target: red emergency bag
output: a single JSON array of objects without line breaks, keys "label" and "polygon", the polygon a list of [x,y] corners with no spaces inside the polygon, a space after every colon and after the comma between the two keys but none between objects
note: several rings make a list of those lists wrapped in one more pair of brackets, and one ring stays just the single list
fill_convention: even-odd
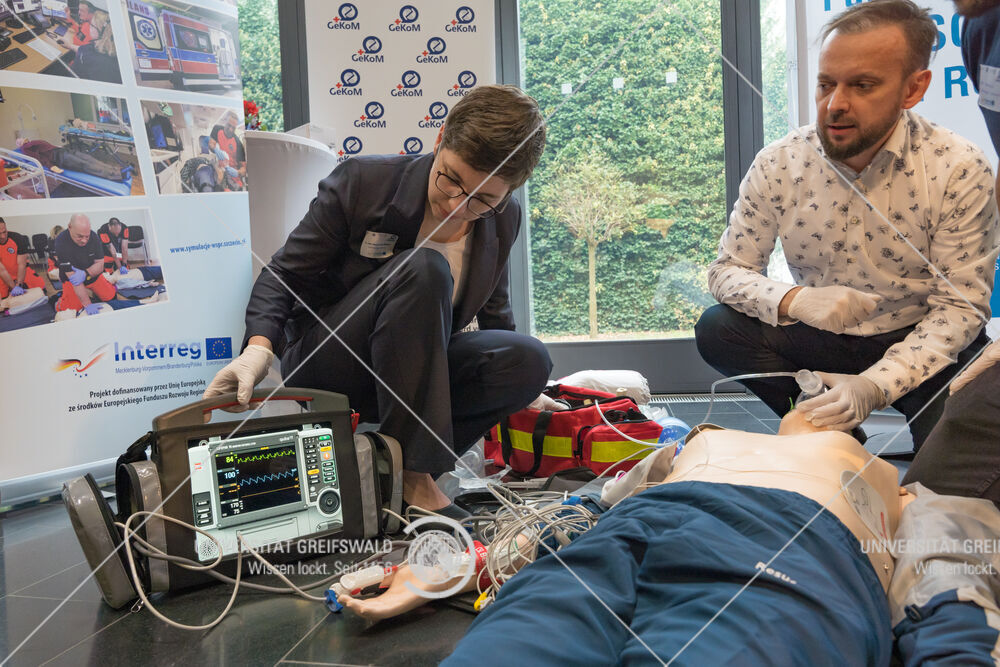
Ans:
[{"label": "red emergency bag", "polygon": [[[561,411],[524,409],[503,419],[486,437],[485,453],[499,468],[509,464],[515,474],[524,477],[545,477],[562,470],[584,466],[599,474],[623,459],[627,460],[615,466],[615,470],[628,470],[654,450],[646,447],[657,444],[662,428],[659,424],[645,417],[631,398],[596,390],[554,384],[543,392],[554,399],[567,402],[571,407]],[[642,445],[622,436],[603,421],[598,410],[621,432],[649,444]]]}]

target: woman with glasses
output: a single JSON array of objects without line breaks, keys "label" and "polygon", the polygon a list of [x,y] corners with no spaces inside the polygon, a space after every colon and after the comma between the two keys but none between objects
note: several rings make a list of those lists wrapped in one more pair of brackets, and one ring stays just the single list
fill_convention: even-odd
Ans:
[{"label": "woman with glasses", "polygon": [[[404,453],[404,501],[427,509],[457,511],[437,488],[432,476],[454,469],[455,460],[503,416],[523,408],[541,393],[552,365],[542,343],[516,331],[508,296],[509,254],[520,228],[521,208],[511,194],[527,180],[544,150],[545,123],[536,102],[514,86],[479,86],[454,105],[430,155],[353,156],[322,181],[308,212],[256,281],[248,304],[243,353],[217,375],[206,391],[205,397],[235,391],[244,410],[255,384],[265,376],[274,355],[279,356],[285,385],[343,392],[365,421],[380,423],[379,431],[399,439]],[[476,319],[479,331],[462,331]]]}]

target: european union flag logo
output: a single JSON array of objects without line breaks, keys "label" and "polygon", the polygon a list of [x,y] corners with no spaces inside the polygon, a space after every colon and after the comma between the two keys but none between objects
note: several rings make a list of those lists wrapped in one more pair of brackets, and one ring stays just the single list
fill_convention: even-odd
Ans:
[{"label": "european union flag logo", "polygon": [[206,360],[224,359],[228,359],[232,358],[232,341],[230,337],[220,337],[216,338],[206,338],[205,342],[206,356]]}]

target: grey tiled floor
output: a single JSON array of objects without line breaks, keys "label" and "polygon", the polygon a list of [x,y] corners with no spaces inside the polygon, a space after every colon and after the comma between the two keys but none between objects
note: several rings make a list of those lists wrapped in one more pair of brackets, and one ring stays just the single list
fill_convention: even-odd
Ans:
[{"label": "grey tiled floor", "polygon": [[[447,656],[472,621],[474,616],[442,604],[427,606],[393,621],[373,625],[353,616],[329,614],[323,604],[246,590],[241,592],[229,617],[212,631],[190,632],[170,628],[147,611],[113,610],[103,603],[61,504],[48,504],[10,512],[0,518],[0,661],[9,656],[9,665],[270,665],[281,664],[344,665],[434,665]],[[154,598],[159,610],[181,622],[198,625],[213,619],[228,601],[230,587],[215,585]],[[776,432],[778,420],[758,401],[716,401],[709,421],[731,428],[764,433]],[[671,413],[692,425],[704,420],[707,403],[666,403]],[[342,563],[329,555],[325,560],[331,571]],[[503,637],[498,637],[496,650],[502,650]],[[887,424],[896,418],[886,415]]]}]

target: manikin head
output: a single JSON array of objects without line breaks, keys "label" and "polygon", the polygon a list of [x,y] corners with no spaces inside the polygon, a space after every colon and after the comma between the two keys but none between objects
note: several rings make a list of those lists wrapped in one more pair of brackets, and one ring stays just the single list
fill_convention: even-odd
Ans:
[{"label": "manikin head", "polygon": [[91,237],[91,224],[88,217],[84,214],[74,214],[69,221],[67,228],[73,242],[80,247],[86,246]]},{"label": "manikin head", "polygon": [[830,158],[844,163],[856,171],[861,171],[882,147],[893,132],[903,110],[911,108],[921,100],[930,83],[931,72],[927,69],[932,49],[937,40],[937,27],[926,11],[908,0],[872,0],[844,11],[823,28],[816,93],[817,117],[816,128],[825,152]]},{"label": "manikin head", "polygon": [[[440,221],[451,215],[450,221],[465,222],[492,215],[503,210],[512,192],[528,179],[539,160],[545,144],[544,119],[535,101],[516,87],[505,85],[486,85],[475,88],[451,109],[436,141],[427,192],[428,205],[434,219]],[[474,196],[477,200],[464,204],[467,194],[478,188]],[[496,169],[496,175],[489,176]]]}]

